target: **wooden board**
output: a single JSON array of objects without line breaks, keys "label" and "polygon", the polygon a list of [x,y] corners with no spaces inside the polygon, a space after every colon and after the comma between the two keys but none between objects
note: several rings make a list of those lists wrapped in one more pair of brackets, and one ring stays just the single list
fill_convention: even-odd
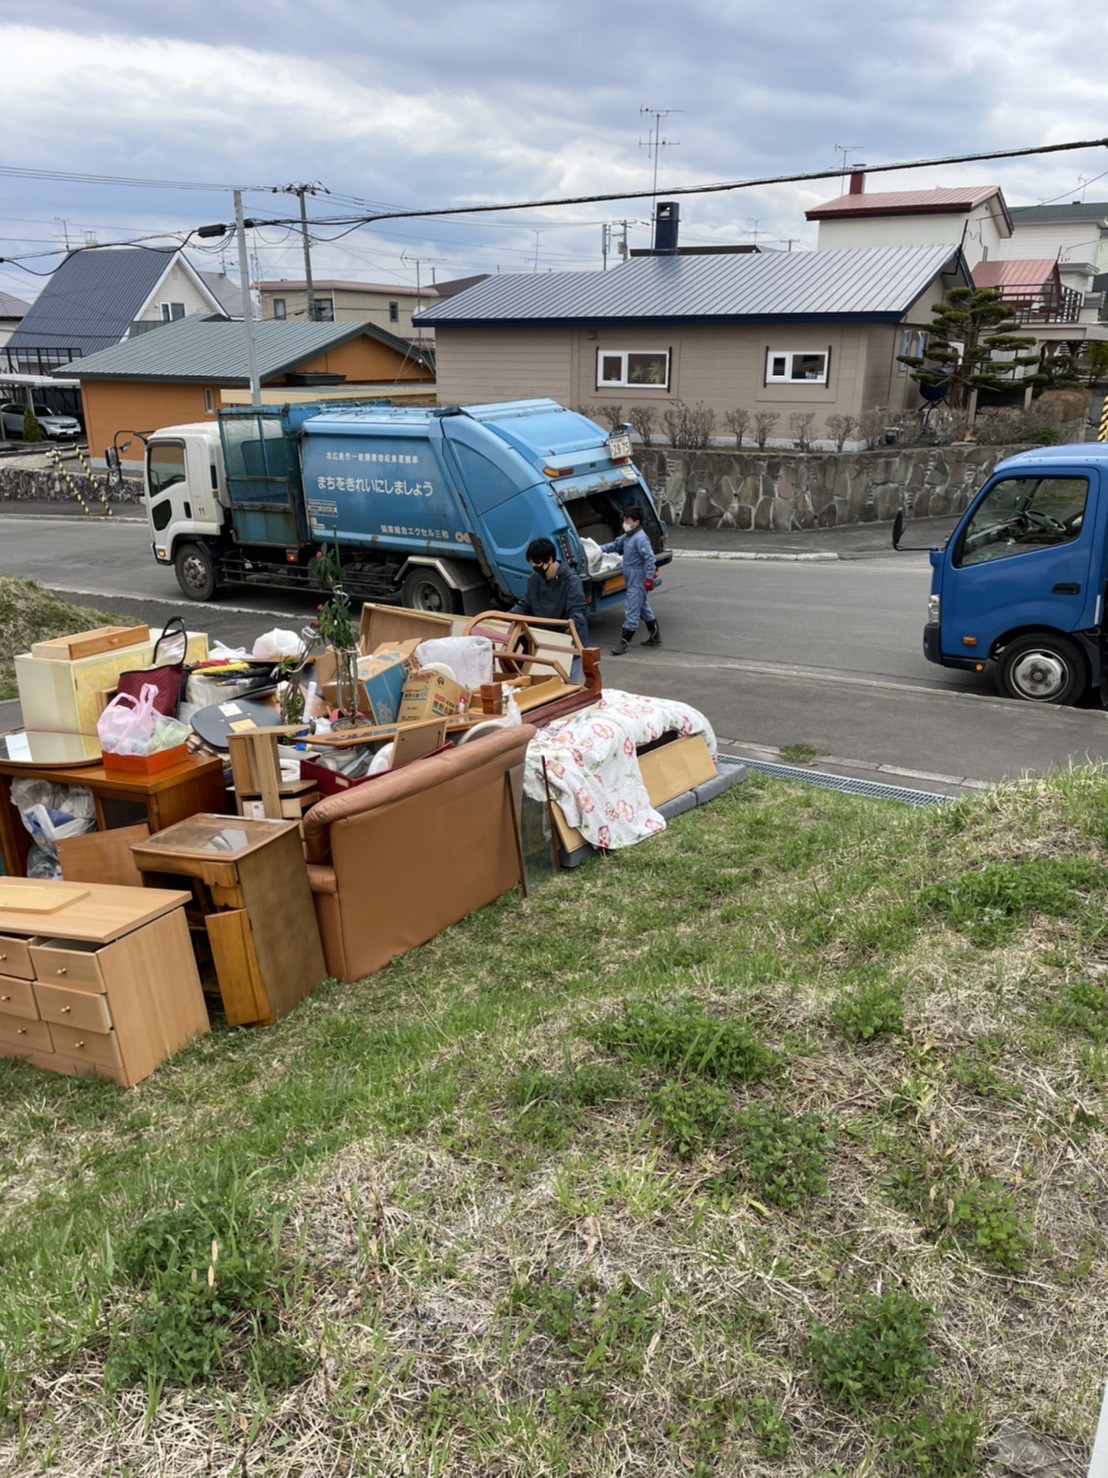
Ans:
[{"label": "wooden board", "polygon": [[679,738],[639,755],[639,769],[652,806],[659,806],[688,790],[714,777],[718,772],[702,735],[691,735]]},{"label": "wooden board", "polygon": [[35,884],[32,880],[26,880],[31,886],[20,886],[25,880],[1,878],[0,883],[0,909],[17,909],[22,912],[41,913],[51,913],[89,896],[90,889],[47,881]]},{"label": "wooden board", "polygon": [[31,644],[31,652],[34,657],[45,660],[72,661],[104,652],[149,641],[150,635],[149,625],[133,626],[107,626]]}]

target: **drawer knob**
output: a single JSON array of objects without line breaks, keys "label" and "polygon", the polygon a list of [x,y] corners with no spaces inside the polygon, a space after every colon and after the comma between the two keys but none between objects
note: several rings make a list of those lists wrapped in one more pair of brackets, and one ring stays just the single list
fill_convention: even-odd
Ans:
[{"label": "drawer knob", "polygon": [[85,1043],[83,1039],[77,1041],[74,1045],[77,1049],[84,1049]]},{"label": "drawer knob", "polygon": [[61,1008],[63,1014],[68,1014],[71,1010],[71,1005],[66,1005]]},{"label": "drawer knob", "polygon": [[8,957],[6,953],[0,953],[0,962],[6,961]]},{"label": "drawer knob", "polygon": [[56,973],[60,976],[66,975],[67,971],[67,967],[60,967]]},{"label": "drawer knob", "polygon": [[21,1027],[17,1029],[17,1034],[21,1035],[26,1034],[27,1030],[26,1028]]},{"label": "drawer knob", "polygon": [[6,994],[0,997],[0,1001],[7,1002],[11,1000],[10,994]]}]

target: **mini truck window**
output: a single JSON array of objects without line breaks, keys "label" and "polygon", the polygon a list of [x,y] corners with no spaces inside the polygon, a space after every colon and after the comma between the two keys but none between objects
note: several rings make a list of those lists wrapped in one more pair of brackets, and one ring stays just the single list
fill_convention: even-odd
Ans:
[{"label": "mini truck window", "polygon": [[964,567],[1019,555],[1069,542],[1079,537],[1083,523],[1088,491],[1088,479],[1079,476],[1027,477],[1003,478],[991,487],[974,512],[961,537],[960,547],[955,553],[954,564]]}]

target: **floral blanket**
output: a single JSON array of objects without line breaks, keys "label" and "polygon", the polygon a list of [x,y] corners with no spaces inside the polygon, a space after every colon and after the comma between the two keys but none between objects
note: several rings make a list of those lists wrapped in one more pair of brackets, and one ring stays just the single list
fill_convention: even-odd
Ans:
[{"label": "floral blanket", "polygon": [[557,801],[568,824],[577,828],[588,842],[601,849],[619,850],[665,828],[665,820],[650,804],[636,756],[636,748],[673,731],[683,736],[702,734],[714,760],[717,750],[715,735],[705,716],[684,703],[606,689],[597,703],[541,728],[527,750],[524,784],[528,796],[541,801],[546,800],[543,760],[552,798]]}]

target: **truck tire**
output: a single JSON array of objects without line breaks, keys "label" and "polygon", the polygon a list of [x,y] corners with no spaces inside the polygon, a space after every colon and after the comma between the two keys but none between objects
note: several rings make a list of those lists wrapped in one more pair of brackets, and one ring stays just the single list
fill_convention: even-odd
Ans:
[{"label": "truck tire", "polygon": [[175,555],[175,572],[179,588],[186,597],[195,601],[207,601],[212,599],[217,587],[217,581],[214,560],[206,547],[197,543],[189,542],[180,546]]},{"label": "truck tire", "polygon": [[1032,632],[1013,639],[999,656],[997,670],[997,687],[1003,695],[1023,700],[1058,705],[1074,705],[1084,693],[1090,681],[1085,659],[1076,644],[1064,636],[1046,632]]},{"label": "truck tire", "polygon": [[431,613],[453,615],[457,609],[455,595],[440,574],[430,568],[418,567],[410,572],[403,582],[402,591],[403,604],[408,608]]}]

